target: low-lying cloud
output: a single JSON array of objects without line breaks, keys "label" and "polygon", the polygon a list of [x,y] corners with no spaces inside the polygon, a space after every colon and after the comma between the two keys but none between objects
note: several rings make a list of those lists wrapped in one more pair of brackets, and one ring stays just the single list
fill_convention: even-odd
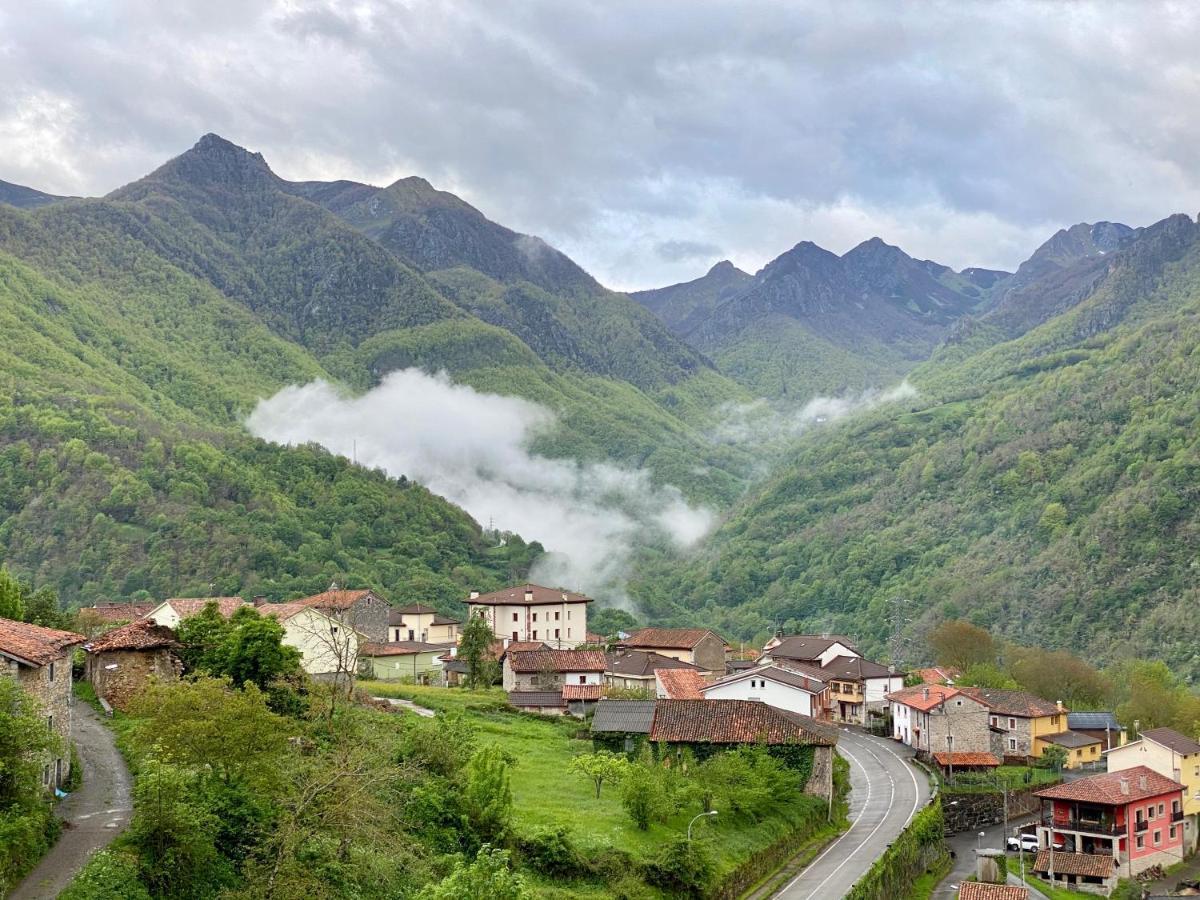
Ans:
[{"label": "low-lying cloud", "polygon": [[624,585],[634,548],[646,542],[666,542],[681,550],[695,545],[709,530],[715,518],[709,510],[690,505],[676,487],[652,485],[648,472],[606,464],[586,464],[541,456],[529,450],[534,439],[556,421],[552,412],[528,400],[479,392],[468,386],[454,384],[448,376],[409,369],[389,374],[378,387],[360,396],[348,396],[324,381],[290,387],[259,403],[246,422],[252,434],[284,444],[314,442],[364,465],[411,478],[464,508],[479,522],[541,542],[550,552],[536,565],[531,577],[544,583],[582,590],[617,603],[625,602]]}]

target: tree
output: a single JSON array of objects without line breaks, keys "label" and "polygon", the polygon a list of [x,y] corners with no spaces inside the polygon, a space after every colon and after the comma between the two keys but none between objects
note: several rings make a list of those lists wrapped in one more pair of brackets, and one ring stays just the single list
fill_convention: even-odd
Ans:
[{"label": "tree", "polygon": [[0,618],[23,621],[25,610],[23,599],[23,592],[19,583],[9,572],[6,566],[0,564]]},{"label": "tree", "polygon": [[37,804],[41,792],[40,759],[52,750],[60,749],[60,740],[50,731],[33,698],[21,688],[20,683],[14,678],[0,676],[0,812],[13,808],[23,808]]},{"label": "tree", "polygon": [[500,843],[507,837],[512,819],[512,798],[507,761],[497,745],[488,745],[475,752],[466,768],[466,781],[463,791],[464,807],[472,829],[481,841],[487,843]]},{"label": "tree", "polygon": [[671,803],[659,772],[650,765],[629,765],[621,777],[621,797],[622,805],[640,830],[648,830],[651,821],[661,821],[669,815]]},{"label": "tree", "polygon": [[965,671],[975,664],[995,664],[997,655],[995,641],[987,631],[963,620],[951,620],[942,623],[929,633],[928,642],[939,665],[955,667]]},{"label": "tree", "polygon": [[26,593],[24,599],[24,620],[30,623],[49,628],[66,629],[70,624],[68,616],[62,612],[57,591],[54,587],[46,585],[34,591]]},{"label": "tree", "polygon": [[603,750],[592,753],[583,754],[572,758],[568,766],[568,771],[584,775],[592,781],[595,788],[595,797],[599,799],[603,782],[618,782],[630,767],[628,759]]},{"label": "tree", "polygon": [[618,631],[631,632],[639,627],[637,619],[627,611],[615,608],[602,608],[589,612],[588,620],[589,630],[605,637],[615,635]]},{"label": "tree", "polygon": [[510,868],[508,851],[496,849],[485,844],[479,851],[474,861],[469,864],[459,863],[451,873],[439,883],[425,889],[419,896],[421,900],[462,900],[467,897],[473,900],[529,900],[531,895],[522,876]]},{"label": "tree", "polygon": [[1107,678],[1090,664],[1065,650],[1047,651],[1036,648],[1011,647],[1007,652],[1010,660],[1009,671],[1021,688],[1044,698],[1063,701],[1068,707],[1096,708],[1107,702],[1110,698],[1111,686]]},{"label": "tree", "polygon": [[1064,748],[1057,745],[1047,745],[1043,750],[1041,755],[1038,761],[1040,766],[1060,772],[1066,764],[1068,757],[1068,751]]},{"label": "tree", "polygon": [[231,621],[231,625],[217,649],[221,671],[215,674],[228,675],[236,686],[252,683],[265,690],[278,680],[294,674],[299,670],[300,658],[299,650],[283,644],[285,632],[283,626],[273,619],[262,616],[249,608],[236,612]]},{"label": "tree", "polygon": [[463,628],[458,649],[458,656],[466,662],[468,668],[467,681],[469,687],[474,688],[490,685],[494,679],[494,665],[491,665],[490,652],[494,637],[491,627],[483,615],[469,616]]},{"label": "tree", "polygon": [[1018,683],[996,665],[991,663],[976,663],[967,668],[959,678],[955,680],[956,685],[969,686],[998,689],[1018,689]]}]

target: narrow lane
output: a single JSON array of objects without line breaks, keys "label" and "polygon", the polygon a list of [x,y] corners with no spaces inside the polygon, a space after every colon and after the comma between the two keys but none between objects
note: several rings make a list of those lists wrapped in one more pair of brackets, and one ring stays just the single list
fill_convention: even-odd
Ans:
[{"label": "narrow lane", "polygon": [[73,732],[83,768],[83,786],[61,803],[55,812],[66,824],[59,839],[37,866],[10,894],[9,900],[51,900],[67,887],[94,852],[107,846],[128,824],[132,808],[130,775],[115,745],[113,734],[89,705],[79,700],[73,707]]},{"label": "narrow lane", "polygon": [[909,760],[911,754],[902,746],[886,739],[869,736],[860,731],[841,730],[837,749],[850,762],[851,790],[849,815],[852,826],[775,896],[783,900],[832,900],[843,897],[905,827],[915,813],[927,802],[929,791],[927,779]]}]

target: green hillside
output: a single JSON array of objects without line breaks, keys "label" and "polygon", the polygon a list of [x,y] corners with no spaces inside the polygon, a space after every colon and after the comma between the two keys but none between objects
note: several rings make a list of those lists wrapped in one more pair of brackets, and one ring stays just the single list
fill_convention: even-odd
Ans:
[{"label": "green hillside", "polygon": [[654,615],[717,624],[732,636],[751,637],[776,627],[829,630],[860,636],[868,652],[885,653],[898,606],[909,646],[937,619],[964,616],[1021,643],[1073,649],[1101,662],[1133,654],[1165,659],[1193,679],[1200,677],[1200,625],[1195,570],[1200,541],[1200,353],[1200,227],[1179,215],[1152,227],[1106,261],[1104,273],[1074,306],[1015,340],[992,344],[984,324],[972,341],[950,347],[911,375],[922,394],[907,407],[888,406],[811,433],[798,445],[787,464],[731,515],[700,560],[683,568],[662,567],[646,574],[636,591]]}]

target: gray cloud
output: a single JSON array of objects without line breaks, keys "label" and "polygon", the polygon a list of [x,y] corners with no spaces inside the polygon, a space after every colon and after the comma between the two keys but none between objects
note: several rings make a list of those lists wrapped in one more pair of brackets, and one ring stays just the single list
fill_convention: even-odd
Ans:
[{"label": "gray cloud", "polygon": [[661,259],[671,262],[703,260],[711,260],[720,256],[722,252],[720,245],[699,241],[672,240],[659,242],[654,249]]},{"label": "gray cloud", "polygon": [[1195,78],[1194,49],[1200,42],[1200,11],[1192,4],[886,3],[597,2],[497,4],[481,0],[367,0],[353,5],[313,0],[74,3],[0,3],[0,177],[63,193],[101,193],[140,175],[210,130],[263,152],[282,176],[294,178],[356,178],[380,183],[417,173],[473,202],[496,220],[550,240],[614,287],[646,287],[702,274],[695,258],[660,253],[661,245],[717,245],[742,268],[752,270],[803,238],[840,251],[873,234],[950,265],[1013,266],[1054,229],[1076,221],[1106,218],[1141,224],[1200,205],[1200,82]]}]

